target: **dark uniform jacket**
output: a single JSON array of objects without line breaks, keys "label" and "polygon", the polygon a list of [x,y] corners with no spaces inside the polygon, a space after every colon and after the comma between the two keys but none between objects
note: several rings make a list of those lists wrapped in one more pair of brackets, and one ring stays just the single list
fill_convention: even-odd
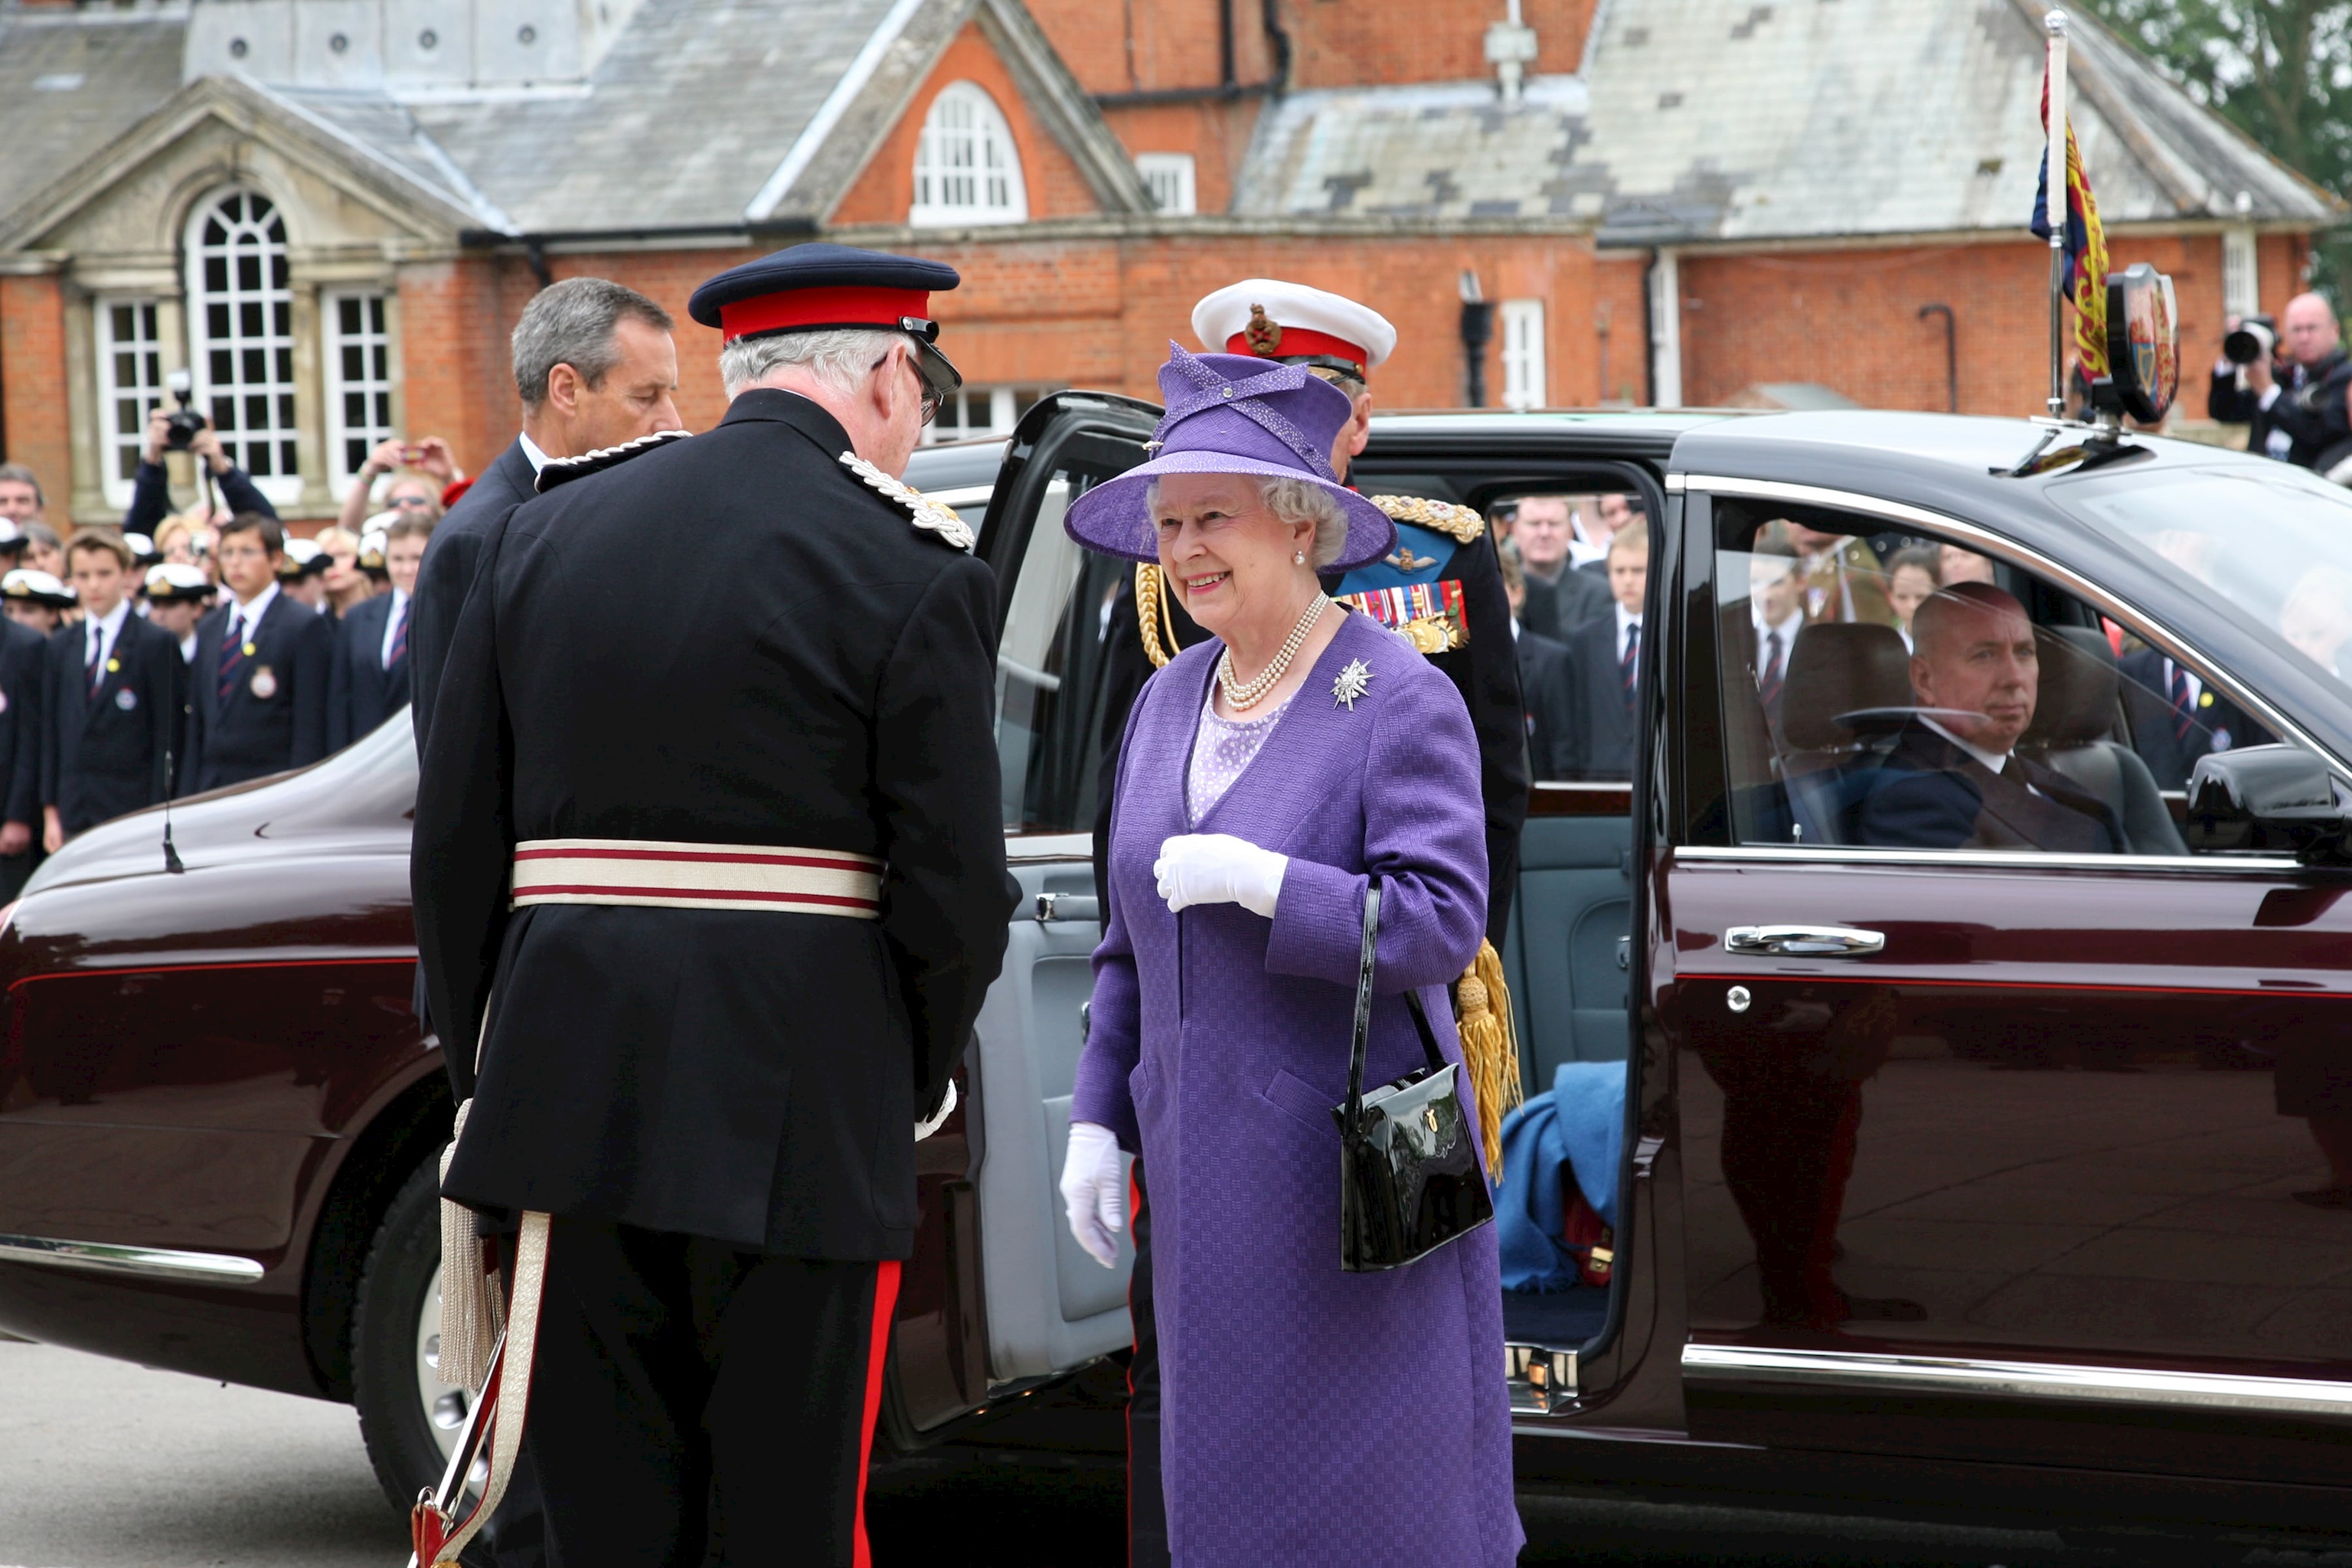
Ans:
[{"label": "dark uniform jacket", "polygon": [[[406,648],[389,668],[383,662],[384,638],[395,595],[387,592],[360,602],[334,624],[335,647],[330,681],[328,749],[336,751],[376,729],[408,702],[413,658]],[[414,648],[414,595],[406,605],[410,614],[409,647]]]},{"label": "dark uniform jacket", "polygon": [[181,707],[184,670],[176,639],[133,613],[126,614],[94,695],[86,676],[87,628],[67,625],[47,640],[40,776],[42,805],[57,806],[68,835],[165,799]]},{"label": "dark uniform jacket", "polygon": [[[1392,561],[1324,579],[1325,591],[1356,593],[1369,586],[1460,583],[1466,644],[1427,656],[1461,691],[1479,742],[1489,874],[1487,936],[1499,949],[1508,922],[1529,785],[1526,722],[1518,662],[1510,631],[1510,611],[1489,530],[1466,543],[1409,523],[1398,523],[1401,546],[1414,549],[1414,560],[1433,563],[1408,574]],[[1153,668],[1140,645],[1130,573],[1115,599],[1108,633],[1109,650],[1098,779],[1112,780],[1129,710]],[[1104,882],[1111,790],[1099,790],[1094,832],[1094,856],[1098,893]],[[1208,636],[1165,594],[1180,647],[1192,647]]]},{"label": "dark uniform jacket", "polygon": [[1574,663],[1567,644],[1534,631],[1522,631],[1517,640],[1532,777],[1538,781],[1562,781],[1574,779]]},{"label": "dark uniform jacket", "polygon": [[38,632],[10,618],[0,616],[0,788],[5,788],[5,807],[0,807],[0,821],[22,823],[32,829],[37,848],[39,842],[43,800],[42,774],[47,731],[42,715],[47,686],[47,642]]},{"label": "dark uniform jacket", "polygon": [[536,493],[534,471],[519,437],[478,478],[439,523],[428,540],[413,596],[409,638],[409,681],[412,719],[421,751],[424,744],[441,669],[462,599],[472,580],[484,539],[505,513]]},{"label": "dark uniform jacket", "polygon": [[[1618,625],[1613,608],[1579,626],[1568,639],[1572,666],[1570,685],[1572,719],[1569,772],[1559,776],[1577,780],[1621,782],[1630,778],[1636,736],[1633,708],[1627,697],[1618,644]],[[1645,621],[1642,636],[1650,632]]]},{"label": "dark uniform jacket", "polygon": [[332,653],[332,623],[280,592],[270,603],[250,641],[253,653],[238,655],[224,682],[222,668],[231,605],[216,607],[199,621],[196,655],[186,674],[190,683],[185,762],[179,771],[179,794],[186,795],[231,784],[316,762],[327,750],[328,697]]},{"label": "dark uniform jacket", "polygon": [[[739,396],[719,426],[562,486],[515,510],[489,534],[451,643],[421,770],[412,885],[422,962],[457,1091],[474,1101],[443,1191],[478,1208],[524,1208],[692,1235],[786,1256],[856,1259],[907,1257],[917,1221],[912,1123],[941,1097],[1001,962],[1017,889],[1006,873],[993,722],[996,593],[988,569],[858,480],[837,458],[850,445],[838,423],[811,400],[773,389]],[[556,904],[508,910],[509,858],[517,842],[557,837],[805,847],[876,856],[886,861],[878,921],[770,911]],[[687,541],[671,571],[645,572],[646,519],[678,519]],[[484,1012],[478,1082],[467,1069]]]},{"label": "dark uniform jacket", "polygon": [[2159,790],[2183,790],[2198,759],[2210,752],[2270,741],[2270,734],[2228,698],[2204,683],[2186,722],[2186,732],[2174,707],[2165,657],[2155,649],[2140,648],[2123,656],[2117,664],[2133,749],[2147,765]]}]

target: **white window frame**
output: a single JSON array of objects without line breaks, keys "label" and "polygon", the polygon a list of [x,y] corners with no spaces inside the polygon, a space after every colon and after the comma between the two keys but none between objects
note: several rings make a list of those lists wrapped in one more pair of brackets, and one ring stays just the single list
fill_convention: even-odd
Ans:
[{"label": "white window frame", "polygon": [[1039,385],[964,386],[952,395],[942,409],[953,408],[958,421],[943,429],[937,421],[923,427],[923,444],[1003,437],[1011,435],[1021,416],[1035,403],[1059,387]]},{"label": "white window frame", "polygon": [[[394,383],[390,364],[389,299],[385,289],[329,291],[321,301],[328,469],[331,489],[339,501],[346,498],[368,450],[397,432],[392,415]],[[356,335],[346,331],[341,317],[346,304],[357,307],[362,321]],[[364,400],[362,421],[355,426],[349,418],[348,399],[355,395]],[[355,380],[349,375],[346,354],[354,348],[362,354],[362,374]],[[362,445],[360,462],[352,462],[347,446],[356,438]]]},{"label": "white window frame", "polygon": [[2251,226],[2234,226],[2222,231],[2222,287],[2224,313],[2245,317],[2260,312],[2259,266],[2256,231]]},{"label": "white window frame", "polygon": [[[299,502],[302,488],[297,454],[300,415],[293,362],[295,347],[290,280],[277,282],[270,262],[273,256],[290,261],[290,237],[284,232],[285,210],[268,195],[247,185],[214,190],[191,211],[185,229],[187,321],[194,406],[213,418],[225,451],[273,504],[289,506]],[[265,219],[236,220],[268,227],[272,219],[282,238],[254,247],[207,245],[205,226],[226,203],[236,195],[269,203]],[[217,302],[206,277],[208,261],[224,259],[230,310],[226,353],[233,353],[231,380],[225,386],[215,382],[213,355],[223,347],[213,329],[210,309]],[[267,397],[268,474],[256,473],[250,452],[257,439],[247,432],[251,398]],[[244,288],[233,265],[247,249],[257,251],[261,266],[258,288]],[[265,354],[263,380],[247,383],[244,355],[257,348]],[[249,332],[244,309],[248,303],[263,308],[259,334]],[[234,399],[235,428],[222,429],[218,404]]]},{"label": "white window frame", "polygon": [[1166,215],[1185,216],[1197,214],[1196,162],[1193,153],[1176,152],[1139,153],[1134,159],[1138,172],[1153,196],[1156,210]]},{"label": "white window frame", "polygon": [[[121,454],[131,452],[132,469],[143,455],[146,422],[152,408],[165,403],[158,300],[143,296],[100,296],[92,300],[102,491],[110,506],[127,509],[135,487],[134,478],[122,472]],[[131,310],[135,333],[128,347],[116,335],[115,311]],[[126,386],[121,378],[119,356],[127,352],[133,357],[133,382]],[[134,429],[127,435],[119,426],[123,405],[135,405]]]},{"label": "white window frame", "polygon": [[1502,300],[1499,310],[1502,347],[1503,384],[1502,396],[1504,407],[1518,410],[1547,406],[1547,388],[1545,302],[1538,298]]},{"label": "white window frame", "polygon": [[927,110],[915,156],[913,197],[908,222],[918,226],[953,226],[1026,222],[1028,210],[1020,156],[1007,121],[992,98],[976,83],[958,80],[942,89]]}]

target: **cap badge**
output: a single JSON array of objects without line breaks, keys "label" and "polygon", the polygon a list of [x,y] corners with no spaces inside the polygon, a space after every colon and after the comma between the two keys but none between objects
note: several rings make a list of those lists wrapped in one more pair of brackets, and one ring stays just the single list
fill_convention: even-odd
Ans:
[{"label": "cap badge", "polygon": [[1332,690],[1336,706],[1346,706],[1351,712],[1355,700],[1366,695],[1373,673],[1363,659],[1356,658],[1343,668],[1334,680]]},{"label": "cap badge", "polygon": [[1250,320],[1244,330],[1244,338],[1252,353],[1260,357],[1273,357],[1278,353],[1283,336],[1282,327],[1269,319],[1263,305],[1255,303],[1251,307]]},{"label": "cap badge", "polygon": [[867,486],[908,510],[916,527],[933,532],[956,548],[970,553],[975,546],[975,538],[970,527],[955,510],[922,496],[919,492],[849,451],[844,451],[837,459]]}]

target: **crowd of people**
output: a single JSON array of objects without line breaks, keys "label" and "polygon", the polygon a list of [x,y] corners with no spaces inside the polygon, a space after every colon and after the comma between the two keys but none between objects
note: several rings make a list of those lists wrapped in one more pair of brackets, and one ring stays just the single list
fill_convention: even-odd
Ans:
[{"label": "crowd of people", "polygon": [[81,530],[65,541],[41,519],[47,498],[35,473],[20,465],[0,466],[0,898],[16,896],[42,858],[96,824],[162,801],[308,764],[373,729],[408,703],[407,608],[426,539],[467,483],[440,439],[382,445],[351,488],[341,522],[308,540],[290,536],[266,495],[227,458],[208,424],[185,444],[204,493],[194,506],[172,510],[166,461],[173,429],[160,409],[152,418],[121,531]]}]

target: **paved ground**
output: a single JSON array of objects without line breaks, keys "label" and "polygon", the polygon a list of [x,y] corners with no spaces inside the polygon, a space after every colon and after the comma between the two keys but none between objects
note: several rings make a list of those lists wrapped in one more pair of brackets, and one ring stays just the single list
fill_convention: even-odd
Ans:
[{"label": "paved ground", "polygon": [[[349,1408],[149,1370],[0,1337],[0,1568],[399,1568],[405,1533],[376,1487]],[[1717,1510],[1528,1498],[1522,1508],[1533,1542],[1523,1563],[1666,1568],[1844,1568],[1851,1564],[2118,1568],[2150,1560],[2135,1553],[2067,1552],[2054,1536],[1735,1515]],[[908,1465],[877,1479],[869,1511],[877,1568],[980,1561],[979,1542],[1006,1544],[1021,1568],[1119,1568],[1122,1500],[1118,1472],[1095,1466],[1048,1469],[961,1456]],[[2352,1568],[2347,1555],[2263,1554],[2270,1568]]]}]

